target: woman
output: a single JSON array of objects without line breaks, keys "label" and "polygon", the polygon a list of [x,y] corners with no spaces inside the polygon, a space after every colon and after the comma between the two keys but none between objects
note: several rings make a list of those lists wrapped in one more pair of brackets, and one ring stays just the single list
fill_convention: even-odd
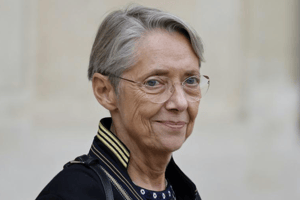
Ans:
[{"label": "woman", "polygon": [[[140,6],[136,6],[127,9],[113,12],[106,17],[99,28],[91,53],[88,76],[92,83],[94,94],[99,103],[110,111],[111,117],[102,119],[99,124],[99,129],[88,155],[100,164],[101,172],[107,176],[113,191],[110,195],[115,199],[200,199],[197,189],[190,179],[183,174],[172,158],[172,153],[180,148],[187,138],[191,135],[198,110],[200,100],[208,88],[209,80],[207,76],[200,75],[200,67],[203,60],[203,48],[200,39],[192,29],[180,19],[172,15],[161,11]],[[92,169],[84,165],[73,164],[68,166],[61,172],[46,186],[37,199],[105,199],[107,192],[101,181]]]}]

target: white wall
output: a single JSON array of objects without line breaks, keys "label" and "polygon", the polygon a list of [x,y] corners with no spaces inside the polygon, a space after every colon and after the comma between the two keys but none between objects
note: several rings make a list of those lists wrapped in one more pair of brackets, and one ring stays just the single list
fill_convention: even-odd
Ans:
[{"label": "white wall", "polygon": [[[198,31],[204,43],[206,63],[203,64],[203,73],[211,77],[210,91],[201,103],[197,123],[192,136],[181,149],[175,153],[175,158],[184,171],[195,181],[203,199],[226,199],[235,200],[270,199],[275,200],[284,199],[295,200],[300,198],[300,165],[299,126],[297,122],[299,115],[299,43],[299,2],[295,0],[231,0],[189,1],[145,0],[135,2],[148,6],[157,7],[175,14],[187,21]],[[98,26],[108,12],[134,1],[98,0],[85,1],[73,0],[27,0],[1,0],[0,7],[0,57],[0,189],[0,199],[33,199],[62,167],[64,163],[88,151],[97,129],[98,120],[109,113],[99,106],[93,96],[90,83],[87,79],[87,69],[90,51]]]}]

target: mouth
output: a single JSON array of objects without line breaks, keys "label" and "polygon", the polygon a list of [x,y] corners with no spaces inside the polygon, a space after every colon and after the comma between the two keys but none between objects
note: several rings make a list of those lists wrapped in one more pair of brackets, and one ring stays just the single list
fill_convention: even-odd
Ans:
[{"label": "mouth", "polygon": [[179,129],[183,128],[187,123],[188,122],[180,121],[156,121],[159,123],[172,129],[178,130]]}]

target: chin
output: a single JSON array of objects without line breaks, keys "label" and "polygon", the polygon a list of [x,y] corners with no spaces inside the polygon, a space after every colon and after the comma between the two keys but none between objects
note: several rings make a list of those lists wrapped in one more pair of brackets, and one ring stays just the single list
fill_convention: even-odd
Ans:
[{"label": "chin", "polygon": [[162,141],[164,142],[160,145],[162,145],[160,149],[166,152],[172,153],[181,148],[185,140],[185,138],[177,138],[175,139],[167,139],[167,141]]}]

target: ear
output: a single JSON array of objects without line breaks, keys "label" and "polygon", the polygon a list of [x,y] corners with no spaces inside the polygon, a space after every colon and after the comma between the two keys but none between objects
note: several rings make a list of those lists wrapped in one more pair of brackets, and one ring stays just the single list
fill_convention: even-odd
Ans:
[{"label": "ear", "polygon": [[116,95],[113,87],[109,81],[107,76],[105,76],[99,73],[94,73],[92,80],[92,84],[94,95],[99,103],[104,107],[110,111],[117,109],[116,102]]}]

